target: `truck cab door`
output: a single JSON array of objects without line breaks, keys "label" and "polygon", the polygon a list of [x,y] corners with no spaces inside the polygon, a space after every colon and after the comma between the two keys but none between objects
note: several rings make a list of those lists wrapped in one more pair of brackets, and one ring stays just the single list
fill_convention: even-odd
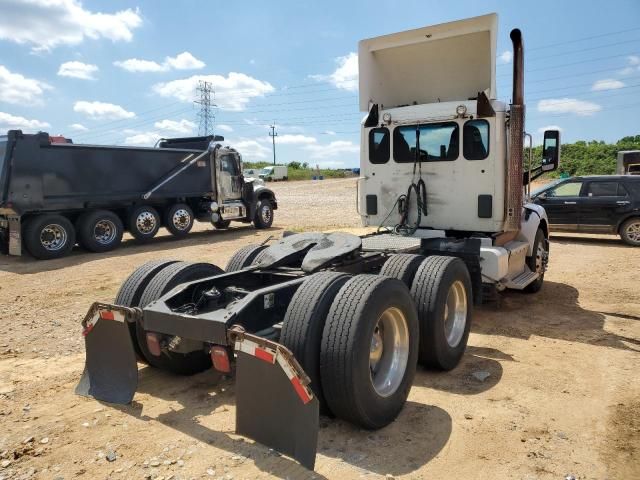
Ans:
[{"label": "truck cab door", "polygon": [[240,160],[240,155],[236,152],[222,149],[218,151],[216,162],[217,183],[218,193],[218,199],[219,203],[242,200],[242,178]]}]

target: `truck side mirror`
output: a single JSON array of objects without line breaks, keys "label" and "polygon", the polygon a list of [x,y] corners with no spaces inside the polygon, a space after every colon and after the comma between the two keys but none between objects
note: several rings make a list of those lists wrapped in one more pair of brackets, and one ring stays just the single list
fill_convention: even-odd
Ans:
[{"label": "truck side mirror", "polygon": [[560,131],[556,130],[548,130],[544,132],[544,137],[542,153],[542,163],[541,167],[543,172],[552,171],[557,169],[559,165],[560,155]]}]

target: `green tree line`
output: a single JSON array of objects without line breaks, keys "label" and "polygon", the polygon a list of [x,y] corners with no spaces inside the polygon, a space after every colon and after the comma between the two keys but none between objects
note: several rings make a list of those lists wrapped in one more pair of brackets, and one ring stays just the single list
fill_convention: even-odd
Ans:
[{"label": "green tree line", "polygon": [[[615,143],[606,143],[602,141],[577,141],[573,143],[561,145],[561,155],[559,169],[550,175],[554,177],[565,176],[598,175],[616,174],[617,152],[624,150],[640,150],[640,135],[623,137]],[[542,156],[542,146],[534,147],[533,156],[534,166]]]}]

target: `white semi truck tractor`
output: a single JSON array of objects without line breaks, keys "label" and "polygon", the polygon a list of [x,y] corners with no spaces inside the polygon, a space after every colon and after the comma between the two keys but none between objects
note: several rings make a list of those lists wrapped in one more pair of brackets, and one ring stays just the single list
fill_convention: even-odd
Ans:
[{"label": "white semi truck tractor", "polygon": [[315,466],[320,411],[368,429],[379,429],[394,421],[406,402],[418,366],[448,371],[456,367],[464,355],[471,326],[473,305],[482,302],[485,292],[509,288],[531,291],[540,290],[548,259],[548,222],[543,208],[525,202],[526,187],[532,178],[558,166],[559,132],[545,132],[544,159],[535,167],[523,157],[524,121],[522,40],[518,29],[510,33],[514,44],[514,88],[511,106],[496,100],[495,77],[496,15],[491,15],[366,40],[360,43],[360,105],[367,113],[362,126],[362,176],[358,181],[358,206],[365,224],[385,230],[362,236],[341,232],[308,232],[289,235],[271,244],[245,245],[232,256],[224,270],[212,264],[158,259],[140,266],[125,280],[113,304],[93,303],[82,323],[86,349],[86,368],[76,392],[114,403],[129,403],[137,389],[137,361],[178,374],[192,374],[211,368],[225,375],[235,374],[236,432],[295,458],[306,468]]}]

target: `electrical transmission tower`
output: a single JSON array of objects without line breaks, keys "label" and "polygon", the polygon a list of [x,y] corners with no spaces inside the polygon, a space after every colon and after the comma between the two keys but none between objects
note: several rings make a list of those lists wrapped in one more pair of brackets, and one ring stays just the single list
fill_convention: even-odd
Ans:
[{"label": "electrical transmission tower", "polygon": [[206,136],[213,134],[213,130],[215,119],[214,108],[216,105],[211,101],[215,99],[215,92],[210,82],[199,80],[197,90],[198,98],[193,102],[201,106],[198,114],[199,122],[199,135]]},{"label": "electrical transmission tower", "polygon": [[276,125],[275,127],[275,122],[269,127],[271,128],[271,132],[269,132],[269,136],[273,137],[272,138],[273,146],[273,164],[276,165],[276,158],[275,139],[278,135],[275,131]]}]

